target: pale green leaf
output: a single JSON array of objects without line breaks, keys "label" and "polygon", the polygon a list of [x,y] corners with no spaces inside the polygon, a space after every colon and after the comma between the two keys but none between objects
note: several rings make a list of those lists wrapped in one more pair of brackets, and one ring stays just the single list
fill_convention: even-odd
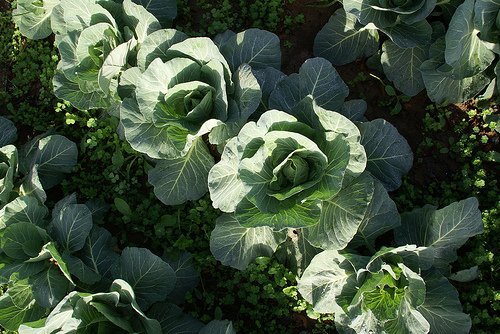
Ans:
[{"label": "pale green leaf", "polygon": [[286,232],[276,232],[270,227],[266,226],[250,228],[246,228],[240,225],[233,215],[229,215],[225,214],[218,218],[215,229],[212,231],[210,239],[210,249],[215,258],[225,265],[233,267],[240,270],[244,270],[248,265],[258,257],[265,256],[270,257],[276,250],[279,244],[285,241],[286,237]]},{"label": "pale green leaf", "polygon": [[148,174],[148,180],[154,187],[155,195],[165,204],[170,205],[181,204],[188,200],[196,200],[203,196],[208,190],[207,180],[210,169],[214,164],[213,158],[207,148],[201,136],[193,142],[191,147],[186,155],[181,158],[160,160],[154,169],[150,170]]}]

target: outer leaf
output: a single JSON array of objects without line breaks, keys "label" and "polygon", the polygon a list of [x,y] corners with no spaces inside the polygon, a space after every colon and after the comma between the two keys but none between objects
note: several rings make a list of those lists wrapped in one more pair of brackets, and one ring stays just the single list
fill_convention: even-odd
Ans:
[{"label": "outer leaf", "polygon": [[217,260],[221,261],[222,264],[230,266],[243,271],[250,263],[258,257],[263,256],[271,257],[280,243],[284,242],[286,238],[286,232],[276,232],[271,228],[267,226],[252,228],[246,228],[240,225],[233,215],[225,214],[218,218],[215,229],[212,231],[210,239],[210,248],[212,253]]},{"label": "outer leaf", "polygon": [[164,204],[171,205],[181,204],[189,200],[196,200],[200,198],[207,192],[208,188],[207,181],[209,172],[214,164],[213,158],[207,148],[201,137],[199,137],[193,143],[187,154],[181,158],[161,160],[154,169],[150,170],[148,174],[148,180],[154,187],[154,191],[157,198],[161,200]]},{"label": "outer leaf", "polygon": [[112,250],[112,237],[110,233],[103,228],[94,225],[90,233],[85,242],[83,249],[78,253],[78,257],[89,267],[102,278],[108,276],[111,269],[119,259],[119,255]]},{"label": "outer leaf", "polygon": [[390,40],[383,42],[381,60],[384,72],[389,80],[394,82],[396,88],[401,91],[406,95],[411,96],[415,96],[425,87],[422,75],[419,69],[422,64],[428,57],[428,46],[419,46],[404,49],[399,47]]},{"label": "outer leaf", "polygon": [[236,334],[236,332],[231,322],[227,320],[212,320],[212,321],[202,328],[199,334]]},{"label": "outer leaf", "polygon": [[17,26],[19,26],[20,32],[29,39],[42,39],[48,37],[52,32],[50,18],[54,7],[60,3],[60,0],[45,0],[41,2],[41,5],[35,5],[33,0],[21,0],[17,2],[17,7],[14,9],[12,17]]},{"label": "outer leaf", "polygon": [[453,79],[460,79],[472,76],[483,71],[491,64],[495,57],[494,53],[488,49],[484,43],[477,36],[479,32],[474,25],[474,0],[465,0],[464,3],[457,8],[452,18],[448,29],[446,33],[446,42],[445,57],[446,63],[455,68],[454,69]]},{"label": "outer leaf", "polygon": [[328,59],[333,65],[342,65],[350,63],[359,58],[368,57],[375,53],[378,49],[378,43],[379,37],[376,29],[370,29],[357,24],[357,20],[356,16],[350,13],[346,13],[341,7],[331,16],[328,22],[318,33],[315,38],[314,45],[314,55]]},{"label": "outer leaf", "polygon": [[6,145],[11,144],[17,139],[17,130],[13,122],[8,119],[4,117],[0,116],[0,147],[2,147]]},{"label": "outer leaf", "polygon": [[468,198],[468,199],[453,203],[443,209],[437,210],[435,207],[427,206],[402,215],[402,223],[401,227],[395,230],[396,241],[400,244],[415,244],[421,246],[433,247],[436,251],[436,255],[435,266],[441,269],[447,269],[448,264],[456,259],[456,250],[460,247],[471,237],[483,232],[483,226],[480,212],[478,208],[478,203],[476,198]]},{"label": "outer leaf", "polygon": [[134,0],[134,2],[143,6],[147,10],[155,16],[162,25],[162,26],[166,26],[170,25],[172,20],[177,16],[177,4],[175,0]]},{"label": "outer leaf", "polygon": [[61,273],[59,269],[53,265],[46,270],[30,278],[30,282],[33,287],[33,295],[39,305],[45,308],[52,308],[66,295],[70,287],[69,282]]},{"label": "outer leaf", "polygon": [[433,102],[441,104],[457,103],[465,101],[473,97],[489,84],[490,80],[484,73],[480,73],[471,77],[460,79],[454,79],[451,77],[451,73],[444,73],[438,69],[443,64],[435,59],[424,61],[420,69],[422,73],[428,96]]},{"label": "outer leaf", "polygon": [[14,188],[14,184],[15,178],[17,174],[18,168],[18,151],[14,145],[8,145],[0,148],[0,206],[2,206],[6,203],[11,199],[12,191]]},{"label": "outer leaf", "polygon": [[336,196],[329,200],[323,202],[320,223],[307,229],[306,236],[310,243],[323,249],[330,249],[341,250],[350,242],[357,232],[359,227],[365,218],[366,212],[369,205],[372,200],[374,192],[374,180],[367,174],[363,174],[350,185],[339,192]]},{"label": "outer leaf", "polygon": [[116,26],[115,20],[111,14],[100,5],[95,2],[95,0],[63,0],[54,10],[54,14],[51,19],[52,27],[53,32],[57,34],[66,34],[75,31],[82,31],[86,28],[92,25],[103,22],[113,24],[111,25]]},{"label": "outer leaf", "polygon": [[371,121],[358,124],[361,134],[361,143],[365,149],[367,157],[367,170],[374,176],[383,183],[387,190],[390,191],[397,189],[401,184],[401,178],[411,169],[413,161],[413,155],[410,147],[404,137],[402,137],[394,126],[382,119],[378,119]]},{"label": "outer leaf", "polygon": [[[357,284],[356,273],[357,269],[361,268],[367,263],[369,258],[355,255],[351,260],[348,259],[334,250],[326,250],[315,256],[298,281],[298,290],[304,299],[313,305],[314,310],[321,313],[327,313],[342,312],[337,298],[346,290],[355,289]],[[355,268],[351,262],[358,264]]]},{"label": "outer leaf", "polygon": [[37,320],[44,316],[47,310],[37,305],[34,299],[32,289],[32,285],[28,283],[28,279],[25,280],[20,280],[16,281],[15,285],[9,288],[7,292],[0,297],[0,308],[3,312],[0,312],[0,325],[4,328],[11,331],[16,331],[22,323]]},{"label": "outer leaf", "polygon": [[171,266],[175,273],[176,277],[176,283],[175,287],[169,296],[169,300],[175,303],[179,304],[183,302],[185,298],[186,293],[190,291],[196,287],[199,281],[199,274],[197,269],[194,264],[192,255],[186,252],[184,252],[175,259],[165,259],[167,263]]},{"label": "outer leaf", "polygon": [[73,106],[80,110],[107,108],[110,106],[108,99],[103,93],[96,91],[87,93],[82,91],[77,83],[71,81],[67,78],[60,71],[56,71],[53,78],[54,93],[58,98],[70,101]]},{"label": "outer leaf", "polygon": [[15,199],[0,210],[0,230],[12,224],[24,222],[31,223],[41,227],[45,227],[44,218],[48,215],[48,210],[45,206],[41,205],[35,197],[29,196],[23,196]]},{"label": "outer leaf", "polygon": [[289,112],[304,98],[308,95],[311,95],[317,104],[319,106],[329,110],[335,110],[341,106],[349,93],[348,87],[347,87],[331,64],[326,59],[318,58],[313,58],[306,61],[301,67],[298,74],[293,74],[279,82],[276,88],[271,94],[269,98],[269,107]]},{"label": "outer leaf", "polygon": [[38,166],[36,163],[31,169],[29,173],[26,177],[21,185],[19,190],[21,195],[26,196],[31,196],[35,197],[42,203],[46,202],[47,196],[39,179],[38,172]]},{"label": "outer leaf", "polygon": [[399,226],[401,219],[397,209],[396,205],[389,196],[383,185],[374,179],[374,194],[363,219],[354,238],[349,245],[352,247],[356,247],[364,245],[371,249],[375,249],[375,242],[376,238],[393,229]]},{"label": "outer leaf", "polygon": [[431,41],[432,27],[426,20],[422,20],[411,24],[400,23],[386,28],[380,28],[398,47],[403,48],[411,48],[419,46],[423,46],[428,45]]},{"label": "outer leaf", "polygon": [[8,226],[3,232],[0,238],[2,249],[5,254],[13,259],[26,260],[37,255],[41,249],[45,241],[43,235],[39,232],[39,228],[35,225],[27,222],[23,222]]},{"label": "outer leaf", "polygon": [[449,333],[464,334],[469,333],[472,324],[469,316],[462,312],[462,307],[456,289],[449,283],[447,279],[439,274],[430,272],[423,275],[426,285],[426,295],[424,303],[417,309],[425,318],[429,322],[432,333],[441,334]]},{"label": "outer leaf", "polygon": [[[123,7],[125,15],[125,20],[128,26],[130,26],[135,32],[136,38],[139,43],[141,43],[145,40],[146,36],[157,30],[161,29],[161,26],[157,19],[141,5],[136,5],[130,0],[123,0]],[[150,0],[148,5],[151,4],[152,0]],[[164,3],[166,2],[162,1]]]},{"label": "outer leaf", "polygon": [[165,300],[167,296],[175,286],[176,279],[174,271],[168,264],[146,249],[142,248],[127,247],[122,252],[118,266],[115,269],[115,277],[119,277],[129,282],[137,297],[137,302],[141,309],[146,309],[155,302]]},{"label": "outer leaf", "polygon": [[245,194],[242,181],[238,178],[238,164],[233,162],[240,160],[240,153],[238,153],[237,144],[237,139],[235,138],[228,142],[224,149],[221,160],[209,171],[208,180],[208,186],[210,191],[210,195],[214,208],[219,209],[224,212],[234,212],[236,206],[241,200]]},{"label": "outer leaf", "polygon": [[163,334],[198,334],[203,326],[201,322],[182,312],[182,309],[173,304],[167,303],[157,303],[152,306],[148,312],[148,316],[159,321],[160,323]]},{"label": "outer leaf", "polygon": [[159,58],[165,61],[167,60],[166,51],[174,44],[181,42],[188,38],[184,33],[174,29],[161,29],[150,34],[146,37],[137,54],[137,65],[143,72],[155,58]]},{"label": "outer leaf", "polygon": [[305,237],[305,232],[301,229],[288,229],[288,239],[282,244],[281,244],[279,249],[275,256],[282,263],[296,274],[300,276],[310,263],[314,257],[316,255],[322,251],[322,249],[313,246]]},{"label": "outer leaf", "polygon": [[51,226],[54,237],[64,248],[70,252],[75,252],[83,248],[86,239],[92,228],[92,215],[89,209],[83,204],[72,204],[63,208],[57,217],[51,222]]},{"label": "outer leaf", "polygon": [[38,164],[38,174],[44,189],[49,189],[59,183],[62,179],[62,174],[71,172],[73,167],[76,165],[78,152],[76,144],[63,136],[57,135],[53,135],[40,139],[38,143],[38,148],[32,160],[31,164]]},{"label": "outer leaf", "polygon": [[268,31],[252,28],[231,36],[220,46],[220,51],[228,61],[231,71],[234,72],[241,64],[247,64],[256,70],[268,67],[272,67],[279,70],[281,67],[281,61],[280,42],[279,37]]}]

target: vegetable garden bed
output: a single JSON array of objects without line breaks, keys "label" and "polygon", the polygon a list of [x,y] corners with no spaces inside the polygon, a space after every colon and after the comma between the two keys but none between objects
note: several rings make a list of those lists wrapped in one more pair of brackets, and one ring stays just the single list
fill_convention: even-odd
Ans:
[{"label": "vegetable garden bed", "polygon": [[85,0],[1,1],[0,132],[0,331],[7,333],[109,332],[170,333],[494,333],[500,324],[499,260],[499,158],[498,61],[500,44],[500,5],[493,0],[382,2],[344,0],[343,4],[329,1]]}]

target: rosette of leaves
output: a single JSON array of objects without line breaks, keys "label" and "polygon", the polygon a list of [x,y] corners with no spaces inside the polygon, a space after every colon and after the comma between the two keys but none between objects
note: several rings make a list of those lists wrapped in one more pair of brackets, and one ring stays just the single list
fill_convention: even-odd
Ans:
[{"label": "rosette of leaves", "polygon": [[[0,297],[0,326],[15,331],[23,323],[33,327],[52,328],[56,326],[67,326],[90,331],[113,324],[124,330],[137,331],[141,328],[154,328],[151,332],[158,333],[157,327],[165,331],[183,325],[201,328],[201,323],[182,313],[175,303],[181,303],[186,293],[198,283],[198,274],[188,253],[165,261],[144,248],[127,247],[118,255],[113,249],[114,242],[110,232],[92,223],[103,217],[107,206],[94,200],[84,204],[77,204],[75,195],[71,195],[56,203],[51,216],[47,215],[49,210],[33,196],[19,197],[5,206],[0,213],[0,243],[2,250],[0,257],[0,281],[8,284],[7,292]],[[100,293],[113,282],[120,296],[118,302],[114,296]],[[75,313],[69,312],[70,307],[75,307]],[[123,321],[117,321],[121,316],[116,314],[123,314]],[[74,290],[87,292],[83,293],[70,292]],[[145,317],[146,310],[151,316]],[[84,298],[90,294],[95,297]]]},{"label": "rosette of leaves", "polygon": [[315,256],[298,281],[298,289],[301,294],[313,307],[318,313],[335,313],[336,326],[340,333],[400,333],[404,332],[425,333],[468,333],[472,324],[469,316],[463,313],[457,292],[446,277],[449,273],[449,264],[456,259],[456,251],[469,238],[482,232],[483,228],[476,198],[471,198],[452,204],[442,209],[429,206],[402,215],[401,225],[394,229],[397,248],[383,247],[371,256],[362,256],[351,246],[340,252],[336,250],[326,250]]},{"label": "rosette of leaves", "polygon": [[[305,268],[313,256],[323,249],[344,249],[359,231],[359,235],[353,242],[374,248],[375,239],[399,224],[399,216],[394,204],[387,195],[387,190],[393,190],[400,186],[402,176],[408,171],[412,163],[412,153],[406,141],[393,126],[381,119],[363,123],[366,104],[361,100],[344,101],[348,94],[348,89],[328,60],[316,58],[305,62],[298,73],[287,76],[274,69],[262,69],[258,76],[263,92],[262,107],[285,110],[288,114],[276,111],[267,111],[263,119],[245,126],[237,137],[230,140],[225,148],[220,161],[209,173],[209,187],[214,206],[231,214],[220,217],[211,236],[211,250],[215,257],[224,264],[243,269],[258,256],[270,256],[279,248],[284,262],[288,262],[289,267],[299,272]],[[312,195],[322,184],[320,179],[310,180],[314,177],[322,177],[314,163],[322,164],[321,160],[313,160],[318,152],[300,159],[295,158],[295,151],[305,151],[300,148],[283,144],[290,156],[277,155],[283,160],[273,160],[273,155],[266,156],[264,152],[270,153],[263,138],[269,132],[268,137],[291,133],[295,138],[299,135],[313,141],[323,154],[323,138],[330,140],[337,136],[336,142],[338,150],[327,150],[326,155],[331,162],[329,176],[337,175],[335,182],[331,182],[327,188],[319,188],[330,195]],[[266,176],[253,180],[246,177],[262,173]],[[260,202],[260,197],[271,203],[266,207]],[[299,171],[303,172],[301,178],[290,177]],[[310,208],[304,207],[304,203],[317,203]],[[303,227],[287,230],[282,230],[286,227]],[[288,143],[284,137],[279,143]],[[245,201],[246,191],[250,198]],[[260,208],[267,210],[261,213]]]},{"label": "rosette of leaves", "polygon": [[147,37],[138,55],[138,67],[124,72],[119,89],[124,98],[119,112],[125,138],[134,149],[157,161],[156,167],[149,172],[149,181],[154,187],[155,194],[163,203],[172,205],[200,198],[207,190],[207,175],[214,162],[208,144],[221,149],[229,138],[235,135],[251,114],[256,111],[262,96],[259,84],[251,70],[267,66],[280,67],[279,38],[272,33],[256,29],[250,29],[237,34],[228,33],[218,39],[219,46],[208,38],[190,38],[174,30],[158,31]]},{"label": "rosette of leaves", "polygon": [[[490,84],[485,94],[491,97],[495,89],[495,81],[491,81],[498,73],[498,63],[496,54],[500,53],[500,44],[498,16],[500,5],[494,1],[482,1],[466,0],[456,8],[446,31],[441,26],[436,29],[436,39],[429,49],[429,57],[420,66],[425,87],[431,100],[440,103],[452,103],[461,102],[474,97]],[[443,86],[449,87],[443,90]]]},{"label": "rosette of leaves", "polygon": [[211,170],[209,176],[209,187],[213,206],[229,213],[234,212],[234,216],[241,225],[247,227],[270,226],[277,228],[302,227],[314,225],[320,221],[322,202],[332,198],[341,190],[344,178],[357,176],[365,169],[366,155],[360,143],[360,135],[355,125],[344,116],[318,107],[311,99],[299,104],[300,112],[313,115],[319,126],[315,128],[282,111],[271,110],[264,113],[257,122],[250,122],[245,125],[236,137],[230,140],[226,146],[219,162]]},{"label": "rosette of leaves", "polygon": [[13,123],[4,117],[0,117],[0,128],[1,132],[0,143],[0,208],[18,195],[27,195],[31,194],[37,197],[43,203],[46,198],[45,190],[50,189],[62,181],[64,175],[70,172],[76,164],[78,155],[76,144],[65,137],[60,135],[46,135],[38,136],[26,144],[20,151],[12,144],[16,139],[17,135],[17,131]]},{"label": "rosette of leaves", "polygon": [[78,109],[84,109],[107,108],[110,113],[115,114],[120,98],[116,91],[119,75],[128,68],[136,65],[137,52],[147,35],[161,29],[161,24],[147,9],[128,0],[118,3],[111,1],[103,1],[97,2],[93,0],[73,1],[61,1],[52,11],[51,20],[52,29],[56,35],[56,44],[61,56],[53,82],[55,95],[70,102]]}]

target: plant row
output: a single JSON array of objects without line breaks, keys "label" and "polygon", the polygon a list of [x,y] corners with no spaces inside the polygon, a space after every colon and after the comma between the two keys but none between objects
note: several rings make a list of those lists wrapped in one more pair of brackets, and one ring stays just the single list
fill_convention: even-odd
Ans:
[{"label": "plant row", "polygon": [[[363,100],[346,100],[349,90],[329,61],[320,57],[307,60],[296,74],[287,75],[280,71],[281,58],[279,37],[267,31],[251,29],[238,33],[228,31],[211,39],[204,37],[191,38],[179,31],[165,28],[175,16],[175,2],[148,1],[144,7],[129,0],[119,1],[68,0],[47,2],[19,1],[15,18],[23,33],[32,38],[43,38],[53,33],[61,57],[53,82],[55,95],[79,109],[103,109],[118,122],[118,135],[155,165],[147,174],[156,196],[167,206],[201,198],[208,190],[213,206],[223,212],[210,236],[210,248],[215,258],[224,264],[243,270],[258,257],[274,255],[298,275],[298,290],[318,313],[334,313],[338,332],[363,332],[468,333],[472,322],[462,311],[456,290],[449,282],[450,264],[457,259],[456,250],[483,228],[477,201],[473,197],[439,209],[430,205],[401,215],[387,193],[401,186],[401,177],[411,169],[413,157],[409,146],[393,125],[381,119],[368,121],[364,116],[367,106]],[[125,248],[120,255],[113,253],[109,234],[92,226],[101,207],[77,204],[74,196],[63,199],[52,209],[52,219],[46,219],[45,190],[60,182],[60,172],[69,171],[76,161],[76,149],[58,135],[35,140],[20,157],[20,172],[27,176],[16,184],[17,152],[12,145],[2,147],[2,164],[6,197],[1,216],[9,218],[9,212],[21,212],[21,217],[7,222],[0,233],[5,264],[0,272],[10,286],[1,300],[16,315],[0,322],[6,328],[23,331],[38,330],[51,332],[61,329],[98,330],[114,327],[130,332],[174,332],[180,321],[192,324],[194,333],[212,330],[215,326],[231,327],[227,322],[209,324],[206,328],[165,301],[181,304],[183,293],[197,281],[175,280],[181,270],[193,271],[171,263],[143,249]],[[107,253],[102,269],[97,266],[102,249]],[[29,203],[35,216],[25,214]],[[96,239],[100,239],[98,253],[94,254]],[[1,120],[7,130],[13,127],[5,120]]]}]

